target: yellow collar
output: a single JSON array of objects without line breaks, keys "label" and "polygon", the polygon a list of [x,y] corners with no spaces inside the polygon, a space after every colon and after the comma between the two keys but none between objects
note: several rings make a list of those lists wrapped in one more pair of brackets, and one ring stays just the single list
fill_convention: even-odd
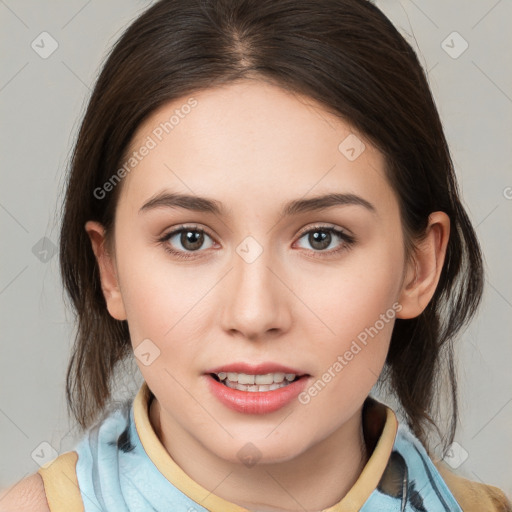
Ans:
[{"label": "yellow collar", "polygon": [[[249,512],[244,508],[225,500],[199,485],[183,471],[171,457],[157,436],[149,420],[149,406],[154,395],[144,381],[134,400],[134,416],[136,429],[145,452],[163,476],[177,488],[195,502],[212,512]],[[388,462],[396,436],[398,424],[395,414],[390,408],[369,398],[369,405],[366,409],[365,423],[369,424],[368,415],[381,418],[384,424],[380,436],[374,440],[375,447],[367,463],[356,482],[342,500],[321,512],[350,512],[360,509],[377,486]]]}]

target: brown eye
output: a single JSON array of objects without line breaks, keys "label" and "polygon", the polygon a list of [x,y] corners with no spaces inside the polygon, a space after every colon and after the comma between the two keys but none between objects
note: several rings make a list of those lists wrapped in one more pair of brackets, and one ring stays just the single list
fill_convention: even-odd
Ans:
[{"label": "brown eye", "polygon": [[308,241],[315,250],[323,250],[328,248],[332,240],[332,233],[326,230],[317,230],[308,232]]},{"label": "brown eye", "polygon": [[[183,226],[178,229],[174,230],[163,237],[159,240],[164,246],[165,250],[178,257],[186,258],[190,256],[186,253],[201,252],[200,249],[204,248],[205,242],[211,238],[204,230],[194,227],[183,227]],[[205,248],[211,247],[214,244],[212,243]]]},{"label": "brown eye", "polygon": [[187,229],[181,231],[179,241],[184,248],[191,251],[195,251],[201,248],[204,242],[204,232],[200,232],[195,230],[191,230]]},{"label": "brown eye", "polygon": [[[324,252],[328,254],[333,254],[350,247],[355,242],[355,238],[341,230],[331,227],[319,226],[304,232],[298,240],[305,239],[314,252]],[[336,244],[336,239],[341,240],[342,243]],[[332,245],[334,245],[335,249],[332,249]],[[326,250],[331,247],[332,250]]]}]

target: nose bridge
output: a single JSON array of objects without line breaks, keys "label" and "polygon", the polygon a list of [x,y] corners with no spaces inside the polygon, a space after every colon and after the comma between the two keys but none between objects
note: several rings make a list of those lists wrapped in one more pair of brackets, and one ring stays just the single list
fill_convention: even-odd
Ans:
[{"label": "nose bridge", "polygon": [[268,329],[282,328],[283,312],[286,307],[284,303],[286,299],[283,295],[284,288],[275,274],[273,268],[279,266],[274,260],[272,250],[261,243],[252,236],[248,236],[236,247],[233,257],[233,270],[230,277],[227,291],[228,297],[225,303],[223,314],[223,323],[226,330],[237,330],[252,338],[263,335]]},{"label": "nose bridge", "polygon": [[275,277],[269,269],[276,262],[272,262],[272,250],[266,241],[264,245],[249,234],[236,248],[236,255],[233,256],[235,287],[235,292],[238,296],[238,301],[254,302],[256,306],[258,302],[263,301],[259,306],[273,302],[275,291],[274,281]]}]

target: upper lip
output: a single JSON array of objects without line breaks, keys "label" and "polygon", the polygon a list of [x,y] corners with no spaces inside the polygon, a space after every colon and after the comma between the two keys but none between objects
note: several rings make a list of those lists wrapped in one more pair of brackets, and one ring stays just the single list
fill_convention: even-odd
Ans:
[{"label": "upper lip", "polygon": [[256,365],[243,362],[236,362],[217,367],[206,371],[207,374],[225,372],[242,373],[252,375],[263,375],[271,373],[277,373],[294,374],[298,376],[307,375],[306,373],[294,368],[271,362],[264,362]]}]

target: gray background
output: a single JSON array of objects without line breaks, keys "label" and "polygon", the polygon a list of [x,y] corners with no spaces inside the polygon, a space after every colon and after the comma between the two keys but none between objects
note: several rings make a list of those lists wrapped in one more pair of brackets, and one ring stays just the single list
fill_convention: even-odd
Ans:
[{"label": "gray background", "polygon": [[[107,50],[119,37],[123,28],[153,2],[132,0],[72,1],[0,0],[0,27],[2,66],[0,70],[1,150],[0,224],[1,228],[0,303],[1,326],[0,387],[0,489],[38,470],[37,453],[48,452],[48,443],[59,453],[72,449],[77,437],[67,419],[64,394],[65,372],[73,335],[73,316],[64,306],[56,249],[58,242],[58,212],[62,198],[63,178],[74,138],[93,84]],[[451,0],[384,0],[376,2],[417,50],[426,69],[451,148],[464,200],[483,247],[488,272],[484,300],[478,315],[459,340],[458,357],[461,409],[461,423],[450,461],[460,475],[501,487],[510,497],[512,493],[512,348],[511,339],[512,321],[511,223],[512,217],[512,64],[510,59],[512,4],[509,0]],[[45,52],[51,47],[49,38],[39,35],[46,30],[58,44],[58,49],[45,59],[30,46],[45,37]],[[134,394],[142,379],[135,365],[126,383]]]}]

